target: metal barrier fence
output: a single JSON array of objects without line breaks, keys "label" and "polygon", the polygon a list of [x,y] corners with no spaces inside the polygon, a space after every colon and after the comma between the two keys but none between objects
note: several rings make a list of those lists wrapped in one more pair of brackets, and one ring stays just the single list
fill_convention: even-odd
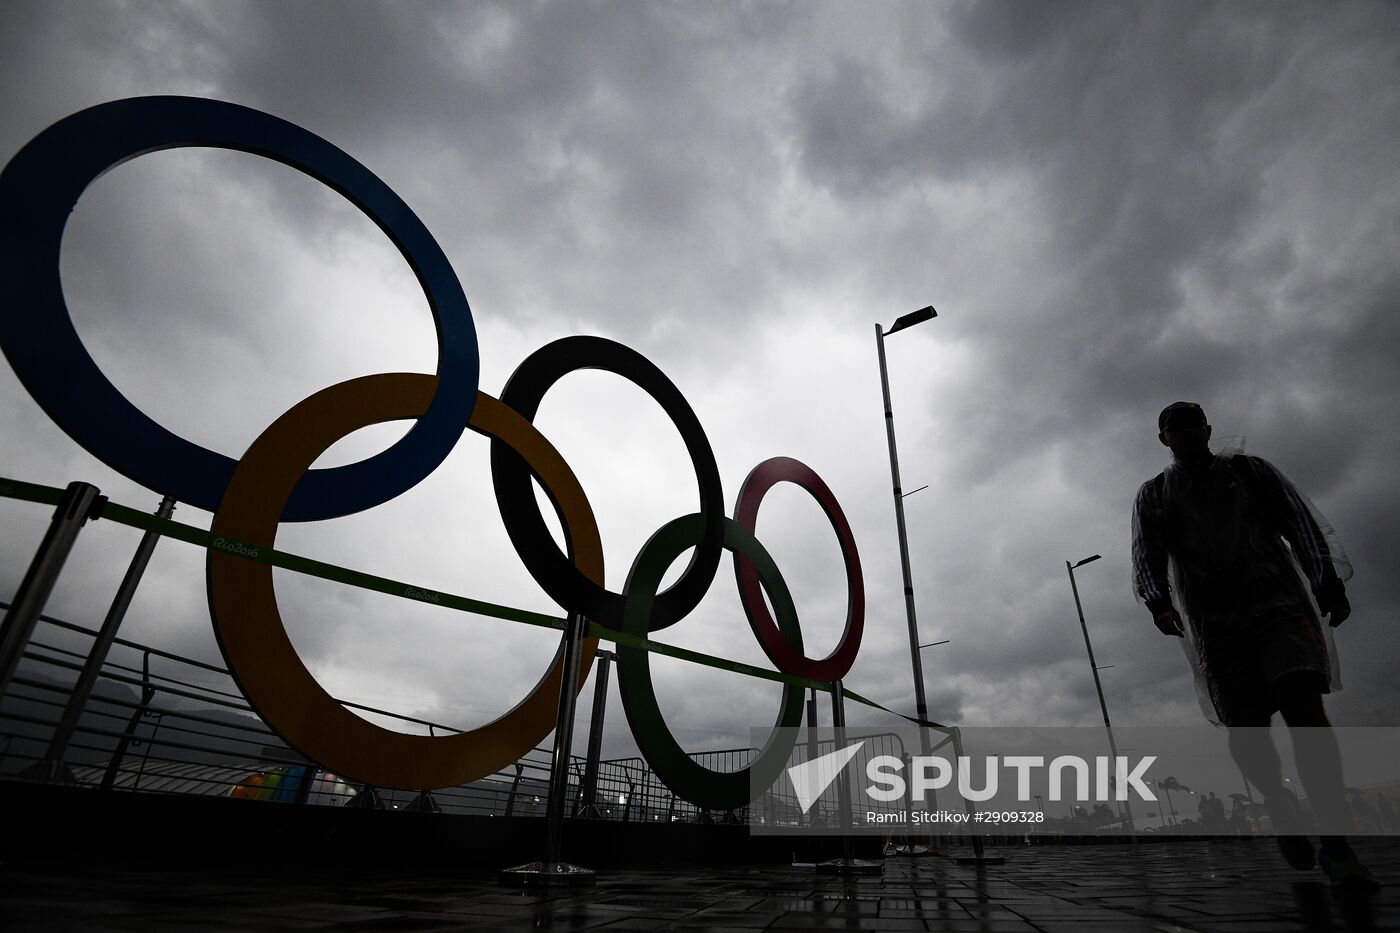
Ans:
[{"label": "metal barrier fence", "polygon": [[[39,779],[117,791],[235,797],[306,805],[375,807],[498,816],[545,816],[549,796],[550,750],[537,747],[509,768],[467,785],[432,790],[431,795],[369,787],[342,779],[292,750],[257,717],[225,668],[117,637],[102,664],[97,684],[79,710],[71,710],[75,686],[98,631],[44,614],[28,644],[6,694],[0,698],[0,780]],[[588,758],[571,755],[566,811],[575,817],[625,821],[746,822],[748,810],[719,814],[705,812],[674,796],[638,757],[597,761],[593,805],[584,801]],[[403,730],[438,735],[462,731],[452,726],[343,700],[346,708],[395,721]],[[692,754],[704,766],[727,771],[744,767],[754,752],[750,748]],[[67,715],[73,717],[72,737],[61,749],[54,746]]]},{"label": "metal barrier fence", "polygon": [[[747,824],[750,817],[750,808],[727,811],[704,810],[674,795],[649,769],[643,758],[632,757],[599,762],[595,802],[592,808],[582,807],[578,812],[593,810],[605,818],[634,822],[686,822]],[[735,771],[746,767],[756,752],[748,748],[696,753],[689,756],[707,769],[725,772]]]}]

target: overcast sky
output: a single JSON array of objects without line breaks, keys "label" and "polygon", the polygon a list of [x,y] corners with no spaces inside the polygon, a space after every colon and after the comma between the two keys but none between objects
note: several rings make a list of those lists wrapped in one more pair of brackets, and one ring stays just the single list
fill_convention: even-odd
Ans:
[{"label": "overcast sky", "polygon": [[[1100,718],[1064,562],[1103,554],[1077,576],[1111,714],[1125,725],[1200,721],[1186,660],[1133,598],[1128,568],[1132,495],[1169,457],[1156,438],[1156,412],[1176,398],[1202,402],[1219,437],[1238,436],[1297,482],[1335,526],[1354,562],[1353,618],[1337,632],[1346,689],[1328,702],[1335,722],[1392,725],[1400,705],[1400,499],[1394,466],[1400,459],[1400,7],[1392,3],[289,4],[221,3],[7,3],[0,7],[0,160],[61,117],[103,101],[149,94],[190,94],[236,102],[291,120],[341,147],[402,195],[441,244],[464,286],[479,334],[483,390],[495,396],[520,360],[557,337],[600,334],[640,350],[676,382],[708,431],[731,508],[747,471],[771,455],[796,456],[825,478],[850,518],[865,571],[869,621],[848,686],[906,713],[915,707],[873,327],[931,303],[940,316],[886,342],[905,489],[910,548],[922,641],[928,696],[935,720],[978,725],[1092,725]],[[143,156],[101,177],[80,200],[64,238],[64,287],[77,328],[104,372],[141,408],[172,431],[234,457],[297,400],[347,377],[434,369],[437,350],[430,313],[410,269],[382,232],[336,194],[291,169],[251,155],[185,148]],[[333,694],[461,726],[481,724],[513,706],[548,664],[557,636],[279,573],[279,596],[296,645]],[[462,595],[558,614],[511,549],[492,498],[486,441],[469,433],[429,479],[391,503],[350,518],[282,528],[280,547]],[[661,408],[621,378],[589,371],[568,376],[544,400],[537,423],[576,470],[597,515],[614,590],[651,532],[699,504],[689,457]],[[810,656],[830,653],[841,634],[846,588],[836,541],[810,497],[784,485],[766,499],[757,530],[794,592]],[[159,497],[101,465],[51,423],[6,366],[0,366],[0,474],[55,485],[82,478],[123,504],[153,509]],[[661,659],[655,663],[663,709],[687,749],[747,745],[749,727],[773,721],[773,686]],[[167,649],[216,660],[198,549],[162,543],[122,634]],[[131,529],[97,522],[86,530],[48,611],[95,627],[138,539]],[[727,558],[701,607],[663,639],[737,660],[766,663],[742,615]],[[0,501],[0,597],[12,595],[48,520],[45,508]],[[386,427],[339,445],[322,463],[354,461],[398,436]],[[605,752],[631,753],[614,681]],[[175,517],[207,527],[211,515],[183,506]],[[853,707],[852,722],[888,721]]]}]

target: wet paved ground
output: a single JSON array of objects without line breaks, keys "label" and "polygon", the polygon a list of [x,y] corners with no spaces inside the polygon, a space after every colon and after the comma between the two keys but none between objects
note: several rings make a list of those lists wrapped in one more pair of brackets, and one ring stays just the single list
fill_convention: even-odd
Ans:
[{"label": "wet paved ground", "polygon": [[[495,874],[481,871],[369,872],[363,866],[335,870],[330,853],[269,853],[265,868],[144,870],[114,862],[77,867],[0,865],[0,928],[7,931],[456,930],[789,930],[1078,931],[1177,931],[1400,930],[1400,837],[1359,842],[1358,851],[1385,887],[1365,897],[1332,890],[1321,872],[1297,873],[1283,865],[1270,842],[1193,841],[1143,846],[1135,853],[1122,846],[1043,847],[989,850],[1007,859],[1004,865],[964,865],[949,857],[887,858],[882,876],[845,879],[817,874],[811,867],[777,866],[655,871],[605,871],[591,888],[528,893],[499,887]],[[293,872],[278,864],[313,865]]]}]

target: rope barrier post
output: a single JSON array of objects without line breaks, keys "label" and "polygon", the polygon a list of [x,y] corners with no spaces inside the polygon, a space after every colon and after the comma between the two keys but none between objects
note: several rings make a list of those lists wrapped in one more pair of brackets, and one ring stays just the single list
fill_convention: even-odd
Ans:
[{"label": "rope barrier post", "polygon": [[68,485],[56,507],[48,529],[22,581],[11,606],[0,628],[0,698],[8,692],[11,680],[54,585],[71,551],[79,532],[88,519],[97,517],[107,500],[94,485],[74,481]]},{"label": "rope barrier post", "polygon": [[507,800],[504,812],[504,816],[509,817],[513,815],[515,803],[518,795],[519,787],[522,779],[523,767],[518,761],[514,766],[515,770],[515,774]]},{"label": "rope barrier post", "polygon": [[[849,779],[847,770],[843,769],[839,775],[837,784],[840,825],[842,832],[844,857],[849,860],[853,855],[851,841],[851,800]],[[846,738],[844,712],[844,694],[840,680],[832,683],[833,724],[835,733],[834,738],[835,748],[842,749],[846,747]]]},{"label": "rope barrier post", "polygon": [[[817,756],[819,744],[818,739],[818,716],[817,693],[816,688],[810,688],[807,706],[807,761],[813,761]],[[820,807],[816,806],[808,817],[809,825],[814,827],[821,825]]]},{"label": "rope barrier post", "polygon": [[[921,834],[906,830],[901,833],[893,833],[890,841],[893,854],[900,856],[920,856],[929,854],[932,850],[933,839],[931,834]],[[903,773],[909,775],[913,773],[914,757],[905,750],[899,756],[903,764]],[[936,808],[936,795],[933,799],[932,808]]]},{"label": "rope barrier post", "polygon": [[547,814],[545,859],[502,870],[499,877],[500,884],[521,887],[540,887],[593,884],[596,880],[595,871],[560,861],[564,812],[566,803],[568,771],[582,645],[587,623],[582,614],[570,613],[564,641],[564,661],[552,762]]},{"label": "rope barrier post", "polygon": [[344,806],[349,809],[386,810],[386,806],[376,787],[369,784],[363,784],[360,789]]},{"label": "rope barrier post", "polygon": [[433,796],[430,790],[424,788],[406,807],[406,812],[442,813],[442,807]]},{"label": "rope barrier post", "polygon": [[[882,862],[854,858],[851,816],[851,796],[848,769],[844,768],[837,777],[838,804],[843,846],[843,857],[819,863],[817,869],[819,873],[847,875],[877,875],[882,873]],[[846,748],[846,738],[844,710],[844,690],[841,680],[836,680],[831,683],[833,725],[835,732],[835,749],[840,750]]]},{"label": "rope barrier post", "polygon": [[[72,783],[73,777],[65,762],[66,751],[98,678],[117,633],[160,537],[158,532],[149,529],[143,536],[96,637],[44,757],[25,771],[23,775],[26,779],[49,782]],[[155,513],[160,519],[168,519],[174,511],[176,500],[167,494],[162,499]]]},{"label": "rope barrier post", "polygon": [[[968,815],[969,833],[974,855],[970,857],[961,857],[957,859],[958,864],[989,865],[1004,864],[1005,858],[997,856],[986,856],[981,836],[974,827],[978,825],[975,821],[975,807],[970,800],[964,799],[965,810]],[[964,753],[960,727],[951,727],[949,733],[958,767],[970,766]]]},{"label": "rope barrier post", "polygon": [[614,653],[600,649],[596,654],[598,665],[595,680],[587,759],[583,776],[580,803],[576,816],[600,818],[601,814],[596,799],[596,793],[610,669]]}]

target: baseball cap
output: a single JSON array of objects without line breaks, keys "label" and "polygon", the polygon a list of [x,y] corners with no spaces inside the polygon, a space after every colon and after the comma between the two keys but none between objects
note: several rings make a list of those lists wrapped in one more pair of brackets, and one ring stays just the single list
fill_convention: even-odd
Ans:
[{"label": "baseball cap", "polygon": [[1197,402],[1177,401],[1164,408],[1159,415],[1158,422],[1159,431],[1165,430],[1169,423],[1181,424],[1206,423],[1206,417],[1202,407]]}]

